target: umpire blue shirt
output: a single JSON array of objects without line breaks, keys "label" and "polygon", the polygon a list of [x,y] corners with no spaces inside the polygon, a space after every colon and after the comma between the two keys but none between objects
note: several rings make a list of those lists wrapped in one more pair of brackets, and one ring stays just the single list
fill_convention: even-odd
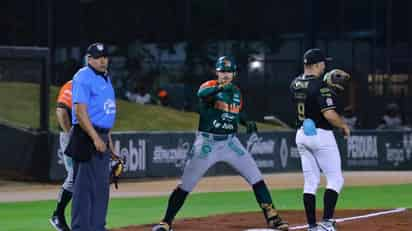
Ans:
[{"label": "umpire blue shirt", "polygon": [[[97,71],[90,66],[86,66],[78,71],[73,78],[72,93],[72,100],[73,104],[83,104],[87,105],[88,116],[94,126],[96,126],[109,129],[113,127],[115,119],[116,109],[115,96],[113,87],[111,83],[110,77],[103,74]],[[73,107],[72,114],[72,124],[79,124],[78,120],[76,116],[75,107]]]}]

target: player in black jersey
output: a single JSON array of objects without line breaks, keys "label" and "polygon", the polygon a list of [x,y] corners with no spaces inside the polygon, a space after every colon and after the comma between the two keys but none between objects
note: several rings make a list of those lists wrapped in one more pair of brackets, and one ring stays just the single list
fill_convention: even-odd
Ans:
[{"label": "player in black jersey", "polygon": [[[340,70],[334,70],[323,75],[326,67],[326,63],[329,59],[317,48],[306,51],[303,58],[304,68],[304,73],[295,78],[291,84],[290,88],[296,109],[296,123],[297,127],[296,142],[301,159],[302,168],[304,176],[304,188],[303,201],[309,227],[308,231],[323,230],[335,230],[335,223],[332,219],[339,194],[343,186],[344,180],[342,174],[340,155],[334,135],[332,131],[334,127],[341,129],[345,137],[350,136],[350,129],[341,118],[336,111],[336,96],[332,80],[339,79],[339,76],[347,73]],[[319,185],[321,171],[326,177],[327,183],[324,198],[324,212],[322,221],[316,224],[316,192]]]}]

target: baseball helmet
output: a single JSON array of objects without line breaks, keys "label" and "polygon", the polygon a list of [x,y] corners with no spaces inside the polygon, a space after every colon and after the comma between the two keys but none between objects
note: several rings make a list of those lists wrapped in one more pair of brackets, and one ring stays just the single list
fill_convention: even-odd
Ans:
[{"label": "baseball helmet", "polygon": [[237,67],[234,61],[226,56],[222,56],[218,58],[215,67],[216,71],[221,72],[231,72],[235,73],[237,71]]}]

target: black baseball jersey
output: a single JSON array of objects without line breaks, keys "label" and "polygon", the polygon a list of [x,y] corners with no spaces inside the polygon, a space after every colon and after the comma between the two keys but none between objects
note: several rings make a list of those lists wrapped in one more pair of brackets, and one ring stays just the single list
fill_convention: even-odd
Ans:
[{"label": "black baseball jersey", "polygon": [[308,118],[312,119],[315,123],[317,128],[321,128],[329,130],[333,130],[333,127],[324,117],[322,113],[327,110],[336,109],[336,95],[328,86],[322,79],[311,75],[300,75],[293,80],[290,86],[291,91],[296,109],[296,124],[297,128],[301,128],[304,119]]}]

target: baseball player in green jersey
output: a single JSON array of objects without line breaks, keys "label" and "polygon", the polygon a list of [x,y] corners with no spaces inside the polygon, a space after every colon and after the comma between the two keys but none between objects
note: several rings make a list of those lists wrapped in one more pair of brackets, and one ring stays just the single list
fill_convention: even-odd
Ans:
[{"label": "baseball player in green jersey", "polygon": [[224,55],[218,59],[216,65],[217,80],[208,81],[202,84],[197,94],[200,99],[200,118],[198,131],[190,155],[190,159],[187,163],[182,176],[181,182],[171,194],[168,202],[168,206],[164,217],[161,222],[153,227],[152,231],[168,231],[172,230],[172,222],[178,212],[183,205],[186,198],[209,168],[218,162],[224,162],[230,165],[239,172],[253,189],[257,201],[262,210],[268,226],[273,229],[278,230],[288,230],[288,223],[284,222],[278,214],[272,202],[272,198],[264,181],[262,175],[250,153],[244,147],[236,136],[239,123],[247,127],[247,131],[250,133],[257,131],[255,122],[250,121],[246,121],[241,113],[242,103],[241,92],[232,82],[234,76],[236,72],[236,66],[234,62]]}]

